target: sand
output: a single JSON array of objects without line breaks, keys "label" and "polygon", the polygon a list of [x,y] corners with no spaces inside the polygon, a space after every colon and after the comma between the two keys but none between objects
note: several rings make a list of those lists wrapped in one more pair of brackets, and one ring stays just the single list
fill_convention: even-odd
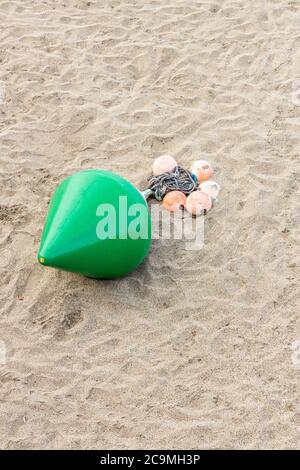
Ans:
[{"label": "sand", "polygon": [[[299,2],[283,0],[146,1],[138,0],[44,1],[20,0],[0,2],[0,179],[0,250],[1,288],[0,313],[0,442],[3,449],[97,449],[158,448],[196,449],[297,448],[300,436],[299,386],[300,363],[299,297],[299,187],[300,75]],[[205,245],[201,251],[186,251],[181,240],[154,240],[148,259],[126,278],[112,281],[97,281],[39,266],[36,257],[49,199],[57,184],[73,172],[88,168],[103,168],[117,172],[141,188],[155,157],[167,152],[188,168],[196,158],[212,161],[222,192],[217,204],[205,219]]]}]

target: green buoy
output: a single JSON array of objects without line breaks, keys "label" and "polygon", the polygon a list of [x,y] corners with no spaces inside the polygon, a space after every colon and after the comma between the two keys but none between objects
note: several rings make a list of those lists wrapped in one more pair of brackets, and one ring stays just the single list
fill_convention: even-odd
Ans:
[{"label": "green buoy", "polygon": [[151,239],[151,220],[147,204],[142,194],[129,182],[120,176],[108,171],[100,170],[84,170],[69,177],[62,182],[55,191],[51,200],[43,232],[38,256],[38,260],[42,265],[79,273],[93,278],[108,279],[124,276],[138,266],[146,256],[150,247]]}]

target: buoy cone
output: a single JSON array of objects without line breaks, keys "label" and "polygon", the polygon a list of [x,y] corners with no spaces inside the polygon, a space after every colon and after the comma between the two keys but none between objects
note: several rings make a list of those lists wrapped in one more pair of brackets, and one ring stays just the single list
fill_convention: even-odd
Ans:
[{"label": "buoy cone", "polygon": [[75,174],[64,180],[58,187],[52,196],[43,232],[37,260],[43,265],[77,273],[96,278],[115,278],[127,274],[140,264],[148,252],[151,241],[151,220],[147,204],[143,196],[133,185],[123,178],[111,172],[102,170],[86,170]]}]

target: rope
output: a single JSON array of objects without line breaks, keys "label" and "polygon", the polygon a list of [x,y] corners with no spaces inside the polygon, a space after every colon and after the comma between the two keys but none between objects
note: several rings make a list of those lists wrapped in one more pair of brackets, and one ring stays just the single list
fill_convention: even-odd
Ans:
[{"label": "rope", "polygon": [[171,191],[176,190],[180,191],[188,195],[195,190],[196,184],[193,176],[191,172],[187,170],[180,166],[177,166],[174,171],[164,173],[158,176],[150,176],[148,180],[149,182],[149,188],[154,196],[157,200],[161,201],[166,194]]}]

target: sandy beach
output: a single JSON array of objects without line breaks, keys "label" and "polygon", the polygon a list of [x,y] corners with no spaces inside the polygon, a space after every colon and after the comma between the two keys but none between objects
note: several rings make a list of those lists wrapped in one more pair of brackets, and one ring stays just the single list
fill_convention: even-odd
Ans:
[{"label": "sandy beach", "polygon": [[[299,380],[300,376],[299,265],[300,179],[300,2],[284,0],[208,0],[204,1],[124,0],[18,0],[0,2],[0,407],[0,445],[2,449],[294,449],[300,446]],[[46,212],[52,193],[62,179],[81,169],[101,168],[117,172],[142,190],[156,157],[167,153],[187,168],[198,158],[212,162],[222,191],[217,204],[205,217],[205,245],[201,251],[187,251],[181,240],[154,240],[148,258],[127,277],[106,282],[43,267],[36,260]]]}]

